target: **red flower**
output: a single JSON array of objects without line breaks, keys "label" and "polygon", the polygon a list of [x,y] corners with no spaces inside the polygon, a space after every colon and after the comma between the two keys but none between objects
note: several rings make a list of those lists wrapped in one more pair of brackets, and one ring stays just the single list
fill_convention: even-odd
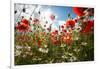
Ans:
[{"label": "red flower", "polygon": [[58,34],[58,30],[55,30],[55,34]]},{"label": "red flower", "polygon": [[67,34],[67,35],[62,37],[64,44],[65,42],[68,46],[72,41],[72,37],[71,34]]},{"label": "red flower", "polygon": [[90,8],[89,10],[89,14],[90,16],[94,16],[94,8]]},{"label": "red flower", "polygon": [[78,20],[78,19],[74,19],[74,20],[77,24]]},{"label": "red flower", "polygon": [[35,18],[33,21],[33,23],[39,23],[39,19]]},{"label": "red flower", "polygon": [[67,32],[66,29],[62,29],[64,30],[62,31],[66,33]]},{"label": "red flower", "polygon": [[50,28],[47,28],[48,31],[50,31]]},{"label": "red flower", "polygon": [[64,28],[63,24],[61,27],[62,28]]},{"label": "red flower", "polygon": [[41,41],[38,41],[38,47],[41,47]]},{"label": "red flower", "polygon": [[78,16],[83,16],[85,14],[83,13],[86,8],[78,7],[74,7],[73,10]]},{"label": "red flower", "polygon": [[34,33],[36,38],[38,39],[38,33],[36,32]]},{"label": "red flower", "polygon": [[29,25],[29,21],[26,19],[22,19],[21,22],[27,25]]},{"label": "red flower", "polygon": [[46,27],[46,25],[43,26]]},{"label": "red flower", "polygon": [[60,41],[53,37],[51,37],[51,42],[55,45],[61,44],[60,43]]},{"label": "red flower", "polygon": [[16,27],[19,32],[29,31],[29,26],[19,25],[17,26]]},{"label": "red flower", "polygon": [[55,19],[55,15],[51,14],[50,17],[51,20],[54,20]]},{"label": "red flower", "polygon": [[22,20],[24,17],[25,16],[22,16]]},{"label": "red flower", "polygon": [[66,25],[66,27],[71,27],[72,29],[75,25],[75,21],[71,20],[67,20]]},{"label": "red flower", "polygon": [[29,21],[26,19],[22,19],[21,22],[16,25],[16,27],[19,32],[23,32],[28,31],[30,30]]},{"label": "red flower", "polygon": [[41,32],[41,35],[45,35],[47,33],[45,32]]},{"label": "red flower", "polygon": [[83,32],[87,33],[91,31],[91,30],[94,25],[94,20],[90,20],[89,22],[88,20],[88,23],[85,28]]},{"label": "red flower", "polygon": [[32,17],[30,17],[30,20],[32,20]]},{"label": "red flower", "polygon": [[58,30],[54,32],[50,32],[52,33],[50,34],[52,37],[56,37],[57,33],[58,35]]},{"label": "red flower", "polygon": [[57,40],[53,43],[56,45],[60,44],[60,41]]},{"label": "red flower", "polygon": [[53,31],[50,35],[53,37],[55,34]]}]

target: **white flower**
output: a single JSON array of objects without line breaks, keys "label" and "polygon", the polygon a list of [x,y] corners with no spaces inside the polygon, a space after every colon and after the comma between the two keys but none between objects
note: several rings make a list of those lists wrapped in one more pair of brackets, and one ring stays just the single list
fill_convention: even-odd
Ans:
[{"label": "white flower", "polygon": [[74,53],[69,53],[70,56],[74,55],[72,54]]},{"label": "white flower", "polygon": [[38,58],[38,60],[42,60],[42,58]]},{"label": "white flower", "polygon": [[25,52],[26,56],[27,55],[31,52]]},{"label": "white flower", "polygon": [[48,48],[44,49],[43,48],[39,48],[39,51],[43,53],[48,53]]},{"label": "white flower", "polygon": [[22,49],[24,47],[20,46],[16,46],[16,49]]},{"label": "white flower", "polygon": [[69,61],[72,62],[74,61],[72,57],[70,57]]},{"label": "white flower", "polygon": [[47,48],[47,45],[44,45],[45,48]]},{"label": "white flower", "polygon": [[34,61],[35,60],[42,60],[42,58],[33,58],[32,60]]},{"label": "white flower", "polygon": [[74,56],[73,56],[69,58],[69,61],[72,62],[77,60],[78,59]]},{"label": "white flower", "polygon": [[73,56],[73,59],[74,61],[77,60],[77,57]]},{"label": "white flower", "polygon": [[65,44],[61,44],[61,47],[65,47],[67,45]]},{"label": "white flower", "polygon": [[34,53],[29,53],[29,55],[32,55]]},{"label": "white flower", "polygon": [[33,61],[38,59],[35,58],[32,59]]},{"label": "white flower", "polygon": [[63,61],[62,63],[67,63]]},{"label": "white flower", "polygon": [[81,50],[79,49],[74,49],[75,52],[79,52]]},{"label": "white flower", "polygon": [[29,46],[25,46],[25,50],[26,48],[29,52],[31,49],[31,47]]},{"label": "white flower", "polygon": [[31,49],[32,48],[28,46],[27,50],[28,49],[29,52]]},{"label": "white flower", "polygon": [[62,57],[62,58],[66,58],[67,60],[68,56],[67,58],[64,54]]},{"label": "white flower", "polygon": [[19,56],[21,53],[21,51],[17,50],[15,52],[15,56]]},{"label": "white flower", "polygon": [[55,60],[53,58],[49,63],[51,63]]},{"label": "white flower", "polygon": [[82,42],[81,45],[86,46],[88,44],[86,42]]},{"label": "white flower", "polygon": [[79,40],[79,37],[76,37],[72,40]]},{"label": "white flower", "polygon": [[26,56],[27,55],[23,55],[24,59]]}]

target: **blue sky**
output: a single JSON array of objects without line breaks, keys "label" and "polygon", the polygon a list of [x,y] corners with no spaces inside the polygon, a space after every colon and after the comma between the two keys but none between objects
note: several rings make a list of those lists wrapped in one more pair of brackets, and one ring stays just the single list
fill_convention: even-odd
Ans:
[{"label": "blue sky", "polygon": [[51,9],[54,13],[58,15],[58,18],[56,19],[66,21],[67,17],[68,19],[68,14],[70,13],[72,18],[75,18],[76,16],[77,15],[73,12],[73,8],[71,7],[59,6],[52,6]]},{"label": "blue sky", "polygon": [[70,13],[72,18],[75,18],[76,16],[76,15],[73,11],[73,7],[61,6],[49,6],[43,5],[45,6],[41,6],[46,10],[47,9],[49,9],[58,16],[57,20],[61,20],[66,21],[68,17],[69,12]]},{"label": "blue sky", "polygon": [[[58,26],[60,25],[64,24],[64,21],[65,23],[68,18],[68,14],[70,13],[71,17],[74,18],[76,17],[76,15],[73,11],[73,7],[60,6],[47,6],[45,7],[51,9],[52,12],[57,15],[57,18],[54,24],[53,23],[53,27],[55,24],[56,27],[60,27]],[[61,22],[58,22],[59,21]],[[62,24],[61,24],[61,23],[62,23]]]}]

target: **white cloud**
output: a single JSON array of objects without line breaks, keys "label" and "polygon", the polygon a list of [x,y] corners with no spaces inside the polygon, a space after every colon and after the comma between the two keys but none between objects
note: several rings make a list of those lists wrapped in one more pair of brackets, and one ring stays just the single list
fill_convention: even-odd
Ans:
[{"label": "white cloud", "polygon": [[65,21],[61,20],[57,20],[53,25],[52,23],[52,30],[51,28],[52,31],[57,30],[59,30],[59,28],[56,23],[58,23],[59,27],[60,26],[65,24]]},{"label": "white cloud", "polygon": [[65,24],[67,22],[60,20],[58,22],[60,26]]}]

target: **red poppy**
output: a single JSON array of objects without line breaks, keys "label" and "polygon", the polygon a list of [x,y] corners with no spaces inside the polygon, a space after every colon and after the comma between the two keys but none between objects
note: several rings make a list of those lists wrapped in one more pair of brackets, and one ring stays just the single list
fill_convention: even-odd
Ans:
[{"label": "red poppy", "polygon": [[43,26],[46,27],[46,25]]},{"label": "red poppy", "polygon": [[26,27],[22,25],[18,25],[20,26],[16,26],[17,30],[20,32],[28,31],[29,27]]},{"label": "red poppy", "polygon": [[47,28],[48,31],[50,31],[50,28]]},{"label": "red poppy", "polygon": [[94,16],[94,8],[90,8],[89,13],[90,16]]},{"label": "red poppy", "polygon": [[41,35],[45,35],[47,33],[45,32],[41,32]]},{"label": "red poppy", "polygon": [[[68,35],[63,38],[66,40],[71,40],[72,39],[71,34],[66,34]],[[65,39],[65,37],[66,37],[66,38]]]},{"label": "red poppy", "polygon": [[57,40],[53,43],[56,45],[60,44],[60,42],[61,41]]},{"label": "red poppy", "polygon": [[78,7],[74,7],[73,10],[78,16],[83,16],[85,14],[83,13],[86,8]]},{"label": "red poppy", "polygon": [[38,41],[38,47],[41,47],[41,41]]},{"label": "red poppy", "polygon": [[29,25],[29,21],[26,19],[22,19],[21,22],[27,25]]},{"label": "red poppy", "polygon": [[74,20],[77,24],[78,20],[78,19],[74,19]]},{"label": "red poppy", "polygon": [[55,31],[50,33],[50,37],[57,37],[58,33],[58,30]]},{"label": "red poppy", "polygon": [[66,36],[63,36],[63,41],[66,42],[67,38]]},{"label": "red poppy", "polygon": [[24,17],[25,16],[22,16],[22,20]]},{"label": "red poppy", "polygon": [[30,31],[28,30],[30,30],[30,26],[26,24],[21,22],[20,24],[16,25],[16,29],[20,32]]},{"label": "red poppy", "polygon": [[16,25],[17,30],[20,32],[29,31],[30,30],[29,21],[26,19],[22,19],[21,22]]},{"label": "red poppy", "polygon": [[34,32],[36,33],[34,33],[36,38],[38,39],[38,33]]},{"label": "red poppy", "polygon": [[64,28],[63,24],[61,27],[62,28]]},{"label": "red poppy", "polygon": [[33,23],[39,23],[39,19],[35,18],[34,20],[33,18]]},{"label": "red poppy", "polygon": [[72,29],[75,25],[75,21],[73,20],[67,20],[66,25],[66,27],[71,27]]},{"label": "red poppy", "polygon": [[51,20],[54,20],[55,19],[55,15],[51,14],[50,17]]},{"label": "red poppy", "polygon": [[32,17],[30,17],[30,20],[32,20]]},{"label": "red poppy", "polygon": [[63,36],[63,42],[67,44],[68,46],[70,44],[72,40],[72,36],[69,34],[65,35],[67,36]]},{"label": "red poppy", "polygon": [[91,31],[91,30],[94,25],[94,20],[90,20],[89,22],[88,20],[88,23],[85,28],[83,32],[87,33]]},{"label": "red poppy", "polygon": [[58,30],[55,30],[55,34],[58,34]]},{"label": "red poppy", "polygon": [[59,43],[61,42],[53,37],[51,37],[51,42],[55,45],[61,44]]},{"label": "red poppy", "polygon": [[67,32],[66,29],[62,29],[64,30],[62,31],[66,33]]},{"label": "red poppy", "polygon": [[53,32],[49,35],[54,36],[54,32]]}]

